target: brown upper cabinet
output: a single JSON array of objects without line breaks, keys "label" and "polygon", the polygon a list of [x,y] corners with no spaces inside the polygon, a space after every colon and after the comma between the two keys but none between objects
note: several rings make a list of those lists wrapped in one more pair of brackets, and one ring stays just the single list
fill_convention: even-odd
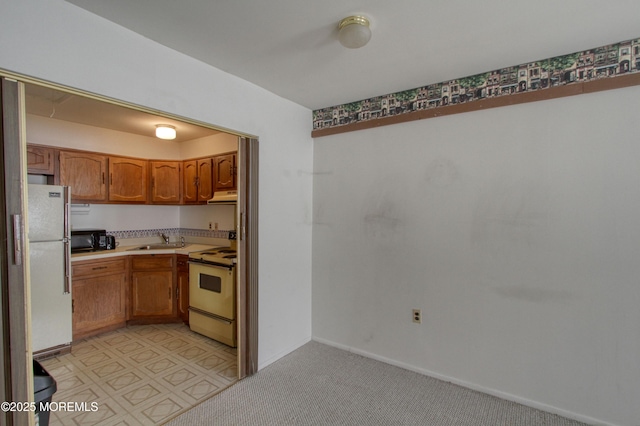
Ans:
[{"label": "brown upper cabinet", "polygon": [[150,161],[151,184],[150,193],[151,191],[150,200],[153,203],[168,204],[179,204],[181,201],[181,191],[183,178],[182,171],[182,162],[170,161]]},{"label": "brown upper cabinet", "polygon": [[214,157],[214,191],[222,191],[233,190],[237,188],[236,178],[237,174],[236,159],[236,153],[231,153]]},{"label": "brown upper cabinet", "polygon": [[60,185],[71,186],[71,195],[72,201],[89,202],[103,202],[107,201],[107,187],[106,183],[107,169],[107,157],[103,155],[79,151],[71,151],[59,150]]},{"label": "brown upper cabinet", "polygon": [[185,161],[183,162],[184,174],[184,184],[183,199],[184,203],[204,203],[213,197],[212,164],[212,159],[211,157]]},{"label": "brown upper cabinet", "polygon": [[54,158],[55,152],[54,148],[34,145],[27,145],[27,171],[31,174],[38,174],[42,175],[53,176],[55,171],[55,162]]},{"label": "brown upper cabinet", "polygon": [[71,186],[71,195],[72,201],[89,202],[125,202],[144,203],[147,199],[147,161],[143,160],[121,157],[116,157],[80,151],[73,151],[59,150],[60,172],[60,185]]},{"label": "brown upper cabinet", "polygon": [[27,147],[28,173],[47,175],[50,183],[71,186],[71,197],[73,202],[85,203],[186,204],[203,204],[213,197],[214,191],[237,189],[237,182],[236,152],[182,161],[151,160],[127,157],[113,156],[106,154],[69,149],[63,149],[29,144]]},{"label": "brown upper cabinet", "polygon": [[123,157],[109,157],[109,201],[114,202],[145,203],[148,198],[148,186],[147,182],[148,174],[148,161]]}]

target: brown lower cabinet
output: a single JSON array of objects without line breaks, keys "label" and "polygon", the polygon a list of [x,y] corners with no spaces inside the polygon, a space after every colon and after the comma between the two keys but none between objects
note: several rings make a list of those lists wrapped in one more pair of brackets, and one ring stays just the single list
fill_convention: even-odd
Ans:
[{"label": "brown lower cabinet", "polygon": [[72,323],[73,341],[122,327],[126,324],[127,288],[127,265],[126,256],[117,258],[74,262],[72,268]]},{"label": "brown lower cabinet", "polygon": [[176,285],[176,254],[151,254],[145,255],[130,256],[131,280],[130,322],[139,323],[141,319],[145,322],[165,322],[169,320],[178,320],[177,314]]},{"label": "brown lower cabinet", "polygon": [[148,255],[123,256],[99,260],[73,261],[72,266],[73,270],[72,281],[72,325],[74,341],[123,327],[128,323],[137,324],[188,321],[188,256],[171,254],[151,254]]}]

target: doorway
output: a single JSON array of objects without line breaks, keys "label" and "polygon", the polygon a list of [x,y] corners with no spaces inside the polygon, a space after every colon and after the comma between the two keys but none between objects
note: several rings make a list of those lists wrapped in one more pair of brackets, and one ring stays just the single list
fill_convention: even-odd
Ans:
[{"label": "doorway", "polygon": [[[29,80],[24,83],[31,90],[45,90],[51,93],[51,116],[61,118],[62,110],[61,105],[77,99],[111,109],[117,109],[122,113],[134,116],[142,114],[149,119],[177,123],[190,131],[219,132],[232,135],[237,138],[238,205],[236,218],[238,239],[238,302],[238,345],[237,354],[239,379],[257,372],[257,196],[258,190],[257,171],[258,159],[257,138],[233,132],[204,123],[140,107],[115,100],[88,94],[69,88]],[[20,393],[30,395],[30,349],[27,341],[27,356],[23,372],[27,373],[12,383],[18,390],[8,393],[5,389],[5,395]],[[88,114],[76,120],[86,126],[92,114]],[[30,106],[17,101],[12,108],[17,109],[26,109]],[[13,330],[9,330],[10,343],[14,346],[14,338],[18,339]],[[25,151],[25,147],[21,146],[16,152]],[[3,314],[8,312],[3,303]],[[13,299],[19,298],[21,294],[16,294]],[[28,322],[24,326],[27,331],[29,327]],[[9,113],[3,108],[3,115]],[[22,136],[22,144],[27,143]],[[25,111],[16,111],[17,115]],[[3,252],[3,259],[8,255]]]}]

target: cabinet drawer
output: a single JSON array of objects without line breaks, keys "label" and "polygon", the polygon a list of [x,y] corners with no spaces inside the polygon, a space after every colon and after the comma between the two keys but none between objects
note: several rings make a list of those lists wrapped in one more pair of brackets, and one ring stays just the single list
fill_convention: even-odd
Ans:
[{"label": "cabinet drawer", "polygon": [[174,255],[144,255],[140,256],[132,256],[131,262],[132,270],[147,270],[170,269],[174,268]]},{"label": "cabinet drawer", "polygon": [[125,271],[126,267],[126,258],[123,257],[114,259],[94,261],[85,261],[72,263],[72,277],[74,278],[82,276],[100,275]]}]

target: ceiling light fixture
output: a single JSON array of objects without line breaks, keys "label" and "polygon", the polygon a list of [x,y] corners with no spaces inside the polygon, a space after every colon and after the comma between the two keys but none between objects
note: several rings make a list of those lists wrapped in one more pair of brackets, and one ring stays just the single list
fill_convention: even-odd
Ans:
[{"label": "ceiling light fixture", "polygon": [[367,44],[371,37],[371,31],[369,27],[370,23],[368,19],[362,16],[350,16],[341,20],[338,27],[339,31],[338,39],[342,45],[348,48],[360,48]]},{"label": "ceiling light fixture", "polygon": [[163,125],[156,125],[156,137],[162,139],[168,140],[172,140],[176,138],[176,130],[174,126],[161,124]]}]

